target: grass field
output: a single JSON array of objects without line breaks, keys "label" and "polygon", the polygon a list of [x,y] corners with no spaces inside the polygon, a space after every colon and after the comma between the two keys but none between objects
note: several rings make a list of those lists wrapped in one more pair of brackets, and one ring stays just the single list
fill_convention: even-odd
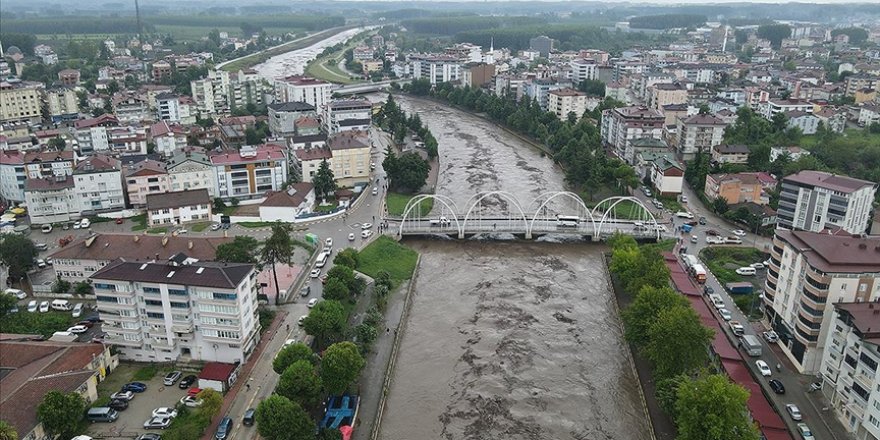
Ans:
[{"label": "grass field", "polygon": [[[394,216],[402,216],[406,205],[415,195],[404,194],[392,192],[388,192],[386,196],[386,202],[389,215]],[[414,216],[417,212],[416,209],[420,209],[421,215],[426,216],[430,213],[433,207],[433,199],[428,199],[420,202],[420,208],[413,208],[410,214]]]},{"label": "grass field", "polygon": [[763,261],[769,255],[751,247],[707,247],[700,252],[700,259],[707,264],[708,268],[715,276],[722,285],[731,282],[740,282],[745,281],[753,283],[754,291],[750,294],[744,294],[732,295],[735,303],[740,310],[746,313],[755,312],[750,318],[761,318],[760,309],[753,307],[762,288],[761,279],[755,276],[743,277],[735,272],[737,268],[747,266],[752,263]]},{"label": "grass field", "polygon": [[383,270],[387,271],[396,283],[411,278],[418,259],[418,253],[387,236],[381,236],[360,251],[359,258],[358,271],[375,278],[379,272]]},{"label": "grass field", "polygon": [[70,312],[51,311],[43,313],[28,313],[25,306],[19,306],[19,312],[15,313],[10,313],[0,321],[0,333],[21,334],[38,334],[48,338],[56,331],[64,331],[79,319],[73,318]]},{"label": "grass field", "polygon": [[357,82],[340,70],[337,65],[337,59],[330,57],[320,58],[315,60],[308,65],[305,72],[310,76],[330,82],[344,84],[351,84]]},{"label": "grass field", "polygon": [[212,223],[213,222],[200,222],[202,223],[198,223],[191,225],[191,228],[193,232],[201,232],[208,228]]},{"label": "grass field", "polygon": [[[171,34],[176,41],[198,41],[205,37],[214,29],[216,29],[221,32],[227,32],[231,38],[232,36],[240,37],[242,33],[241,27],[194,26],[176,25],[155,25],[157,32],[165,34]],[[303,29],[293,28],[270,27],[264,29],[267,35],[273,36],[280,35],[287,33],[299,34],[305,32]]]}]

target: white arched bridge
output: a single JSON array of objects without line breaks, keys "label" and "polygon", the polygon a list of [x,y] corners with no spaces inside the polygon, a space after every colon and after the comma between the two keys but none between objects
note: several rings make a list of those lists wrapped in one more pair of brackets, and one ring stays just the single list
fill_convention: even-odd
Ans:
[{"label": "white arched bridge", "polygon": [[469,199],[465,210],[460,210],[449,196],[434,194],[421,194],[413,197],[407,204],[401,217],[397,219],[399,236],[445,234],[461,238],[481,234],[506,233],[523,236],[527,239],[548,234],[565,234],[589,237],[594,241],[605,239],[617,233],[626,234],[642,239],[659,240],[667,228],[659,223],[651,212],[638,198],[625,196],[605,198],[591,209],[587,207],[579,195],[571,192],[554,192],[541,194],[529,205],[524,205],[511,193],[504,191],[477,193]]}]

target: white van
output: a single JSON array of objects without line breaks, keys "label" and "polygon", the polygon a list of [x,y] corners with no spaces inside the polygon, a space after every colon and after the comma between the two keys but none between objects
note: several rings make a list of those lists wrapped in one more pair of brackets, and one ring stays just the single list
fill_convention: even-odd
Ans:
[{"label": "white van", "polygon": [[322,253],[318,255],[315,267],[320,268],[321,268],[325,266],[328,259],[328,254],[324,252],[322,252]]},{"label": "white van", "polygon": [[57,299],[52,301],[50,306],[53,310],[60,311],[69,311],[73,309],[73,308],[68,300],[61,299]]},{"label": "white van", "polygon": [[754,267],[750,267],[746,266],[748,267],[742,267],[738,268],[735,272],[740,275],[743,276],[753,276],[756,274],[756,270]]}]

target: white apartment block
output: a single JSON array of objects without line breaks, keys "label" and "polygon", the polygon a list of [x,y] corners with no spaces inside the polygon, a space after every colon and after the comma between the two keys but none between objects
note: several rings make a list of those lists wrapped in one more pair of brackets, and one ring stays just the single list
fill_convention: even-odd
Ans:
[{"label": "white apartment block", "polygon": [[42,83],[10,81],[0,81],[0,122],[17,121],[38,121],[42,116],[42,92],[44,87]]},{"label": "white apartment block", "polygon": [[202,114],[207,115],[219,113],[224,113],[229,111],[229,104],[228,100],[230,84],[230,77],[229,72],[221,70],[210,70],[206,78],[190,82],[192,97],[196,104],[197,111]]},{"label": "white apartment block", "polygon": [[188,97],[165,93],[156,96],[157,108],[157,114],[158,120],[163,121],[179,122],[185,124],[191,124],[195,122],[195,113],[191,111],[191,101]]},{"label": "white apartment block", "polygon": [[677,151],[680,156],[688,160],[694,157],[698,153],[711,153],[712,147],[722,144],[723,138],[723,134],[727,124],[719,118],[712,115],[706,115],[698,114],[683,119],[679,118],[677,124]]},{"label": "white apartment block", "polygon": [[329,102],[331,98],[331,90],[332,84],[312,78],[300,76],[291,76],[289,77],[276,79],[274,83],[275,89],[275,103],[298,102],[303,102],[311,105],[320,110],[324,108]]},{"label": "white apartment block", "polygon": [[782,181],[778,211],[779,227],[791,229],[799,229],[817,232],[827,229],[839,228],[851,234],[860,234],[865,232],[869,226],[872,204],[879,184],[866,181],[819,171],[806,170],[786,177]]},{"label": "white apartment block", "polygon": [[73,89],[65,87],[51,89],[46,91],[45,96],[46,107],[49,115],[53,123],[57,123],[66,120],[74,120],[78,118],[79,114],[79,102],[76,93]]},{"label": "white apartment block", "polygon": [[872,440],[880,438],[880,373],[878,366],[880,359],[880,304],[874,302],[862,302],[858,303],[834,303],[833,327],[828,333],[823,354],[820,373],[823,380],[823,393],[830,402],[842,424],[858,440]]},{"label": "white apartment block", "polygon": [[215,197],[226,198],[251,198],[263,196],[270,191],[278,191],[283,189],[287,181],[288,171],[288,164],[285,147],[274,144],[266,144],[259,146],[243,146],[239,151],[223,152],[211,155],[210,159],[214,169],[215,189]]},{"label": "white apartment block", "polygon": [[259,328],[256,273],[253,265],[198,262],[179,254],[167,262],[136,262],[117,260],[94,273],[90,279],[94,287],[100,316],[105,322],[102,328],[107,334],[106,341],[118,348],[121,359],[144,362],[172,362],[182,358],[198,361],[212,361],[230,363],[245,363],[259,341]]},{"label": "white apartment block", "polygon": [[74,152],[70,151],[43,151],[26,153],[24,158],[26,173],[28,179],[33,179],[56,176],[72,175],[75,162]]},{"label": "white apartment block", "polygon": [[19,203],[25,201],[25,182],[27,178],[27,173],[24,164],[24,159],[25,153],[17,150],[0,150],[0,198],[8,202]]},{"label": "white apartment block", "polygon": [[149,224],[154,226],[169,225],[178,225],[195,221],[206,221],[211,219],[212,208],[210,196],[207,189],[196,189],[191,190],[152,194],[146,196],[146,206]]},{"label": "white apartment block", "polygon": [[764,305],[768,320],[773,328],[780,336],[780,346],[801,374],[819,374],[829,331],[833,329],[833,304],[841,302],[872,302],[880,296],[880,237],[864,237],[777,229],[773,241],[769,266],[764,288]]},{"label": "white apartment block", "polygon": [[770,120],[778,113],[784,113],[798,111],[808,113],[813,113],[814,108],[813,104],[807,101],[794,99],[783,100],[779,99],[771,99],[758,104],[758,113],[766,119]]},{"label": "white apartment block", "polygon": [[428,55],[428,56],[411,56],[413,79],[428,79],[432,85],[444,82],[448,82],[458,80],[461,75],[461,65],[457,57]]},{"label": "white apartment block", "polygon": [[593,59],[577,58],[570,61],[570,78],[575,85],[586,80],[595,80],[597,73],[597,63]]},{"label": "white apartment block", "polygon": [[206,154],[187,150],[184,150],[176,154],[166,161],[168,174],[171,180],[171,187],[172,191],[177,191],[193,189],[207,189],[210,195],[216,194],[214,174],[214,168],[210,160]]},{"label": "white apartment block", "polygon": [[548,93],[548,111],[553,113],[561,120],[566,120],[571,112],[576,116],[576,121],[582,117],[586,110],[587,97],[585,93],[568,88],[562,89],[553,90]]},{"label": "white apartment block", "polygon": [[333,101],[328,105],[325,120],[327,133],[335,133],[352,130],[367,130],[371,127],[372,109],[372,105],[368,100],[362,99],[353,99],[349,100],[339,100]]},{"label": "white apartment block", "polygon": [[120,164],[118,160],[102,155],[95,155],[87,158],[76,165],[73,178],[74,180],[76,197],[75,201],[79,203],[79,211],[88,214],[125,208],[125,193]]},{"label": "white apartment block", "polygon": [[110,114],[105,114],[98,117],[76,121],[74,125],[75,136],[79,153],[83,155],[98,152],[110,150],[110,144],[108,128],[119,127],[119,120],[114,116]]},{"label": "white apartment block", "polygon": [[635,164],[635,150],[632,145],[632,140],[647,138],[661,140],[665,120],[664,116],[656,110],[645,107],[632,106],[613,109],[603,110],[601,125],[601,137],[604,145],[608,147],[615,155],[630,164]]},{"label": "white apartment block", "polygon": [[29,179],[25,181],[25,201],[29,209],[29,216],[31,223],[38,225],[69,221],[80,216],[79,201],[76,197],[73,177],[65,175],[63,176],[56,176],[39,179]]}]

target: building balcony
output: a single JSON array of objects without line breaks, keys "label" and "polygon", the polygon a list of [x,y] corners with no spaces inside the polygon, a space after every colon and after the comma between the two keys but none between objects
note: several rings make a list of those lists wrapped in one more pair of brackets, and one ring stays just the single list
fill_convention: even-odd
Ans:
[{"label": "building balcony", "polygon": [[142,339],[134,340],[127,340],[118,335],[109,335],[104,338],[105,343],[108,343],[114,345],[133,347],[140,347],[144,344]]},{"label": "building balcony", "polygon": [[194,333],[194,328],[193,323],[181,323],[173,322],[171,328],[173,333]]},{"label": "building balcony", "polygon": [[800,296],[802,308],[805,306],[813,310],[808,311],[807,315],[811,317],[811,320],[821,320],[825,310],[825,302],[819,302],[810,297],[809,295],[804,294]]}]

